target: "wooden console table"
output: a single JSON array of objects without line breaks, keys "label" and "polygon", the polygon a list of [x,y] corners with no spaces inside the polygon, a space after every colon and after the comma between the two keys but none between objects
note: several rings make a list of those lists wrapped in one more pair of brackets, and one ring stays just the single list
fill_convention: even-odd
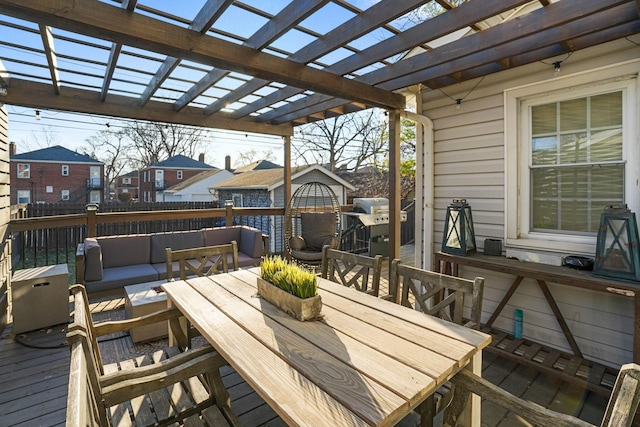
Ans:
[{"label": "wooden console table", "polygon": [[634,298],[634,324],[633,359],[634,363],[640,363],[640,284],[593,276],[589,271],[581,271],[565,267],[529,262],[525,262],[500,256],[491,256],[477,253],[466,256],[453,255],[441,252],[437,252],[434,256],[434,270],[441,273],[457,276],[461,265],[513,275],[515,278],[510,287],[486,323],[490,328],[525,277],[536,281],[556,318],[574,354],[582,359],[582,353],[571,332],[555,300],[548,287],[547,282],[555,283],[619,295],[630,298]]}]

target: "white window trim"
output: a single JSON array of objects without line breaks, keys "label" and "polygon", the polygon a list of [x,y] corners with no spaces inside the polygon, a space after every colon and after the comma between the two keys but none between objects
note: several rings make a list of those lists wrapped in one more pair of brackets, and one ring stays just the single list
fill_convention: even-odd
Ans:
[{"label": "white window trim", "polygon": [[178,170],[177,173],[177,178],[178,180],[182,180],[183,178],[183,172],[182,170]]},{"label": "white window trim", "polygon": [[[18,204],[27,204],[31,202],[31,191],[29,190],[17,190],[17,192],[16,196],[17,200],[16,200]],[[21,202],[20,200],[21,198],[25,198],[25,194],[27,195],[28,201],[26,202]],[[21,192],[24,195],[22,196],[21,197]]]},{"label": "white window trim", "polygon": [[70,190],[61,190],[61,200],[65,201],[69,201],[70,199]]},{"label": "white window trim", "polygon": [[69,165],[62,165],[61,168],[61,172],[62,176],[69,176]]},{"label": "white window trim", "polygon": [[[234,207],[244,207],[243,204],[243,194],[241,193],[232,193],[232,200],[234,204]],[[239,200],[239,204],[235,202],[237,201],[235,200]]]},{"label": "white window trim", "polygon": [[[30,169],[31,171],[30,164],[28,163],[18,163],[16,167],[17,177],[19,179],[30,179]],[[21,176],[20,166],[27,166],[28,172],[26,176]],[[24,171],[21,172],[24,173]]]},{"label": "white window trim", "polygon": [[552,102],[557,99],[586,96],[623,88],[623,132],[624,136],[623,153],[625,164],[625,202],[632,211],[637,213],[640,206],[638,185],[640,176],[638,170],[640,166],[639,141],[637,129],[640,118],[638,76],[640,69],[640,61],[630,61],[625,63],[541,82],[507,90],[504,94],[505,116],[505,195],[505,224],[507,255],[514,249],[521,259],[527,259],[521,255],[531,251],[549,252],[562,254],[575,253],[590,255],[595,253],[596,237],[546,233],[529,232],[529,162],[530,150],[528,144],[529,137],[524,135],[528,131],[521,126],[521,111],[523,100],[529,102],[535,99],[541,103]]}]

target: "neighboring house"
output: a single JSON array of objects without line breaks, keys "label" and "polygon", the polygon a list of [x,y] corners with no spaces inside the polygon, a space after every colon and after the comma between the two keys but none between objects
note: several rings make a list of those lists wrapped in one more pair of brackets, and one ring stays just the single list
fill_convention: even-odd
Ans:
[{"label": "neighboring house", "polygon": [[192,177],[163,191],[158,193],[158,201],[171,202],[190,201],[205,202],[218,201],[217,191],[213,189],[217,184],[234,176],[232,172],[222,169],[216,169],[198,173]]},{"label": "neighboring house", "polygon": [[[237,174],[233,177],[214,186],[218,192],[220,201],[232,200],[235,207],[284,207],[284,168],[273,168],[245,172]],[[330,186],[335,194],[340,204],[346,204],[347,192],[353,190],[354,186],[320,165],[292,166],[291,188],[293,192],[303,184],[315,181],[322,182]],[[280,232],[284,229],[281,217],[266,217],[257,219],[258,223],[247,224],[258,227],[266,234],[273,236]],[[279,243],[280,239],[270,239],[270,252],[278,252],[282,250]]]},{"label": "neighboring house", "polygon": [[[422,173],[416,204],[434,210],[424,213],[423,230],[416,232],[426,238],[419,258],[425,268],[431,268],[432,253],[440,248],[447,205],[455,198],[465,198],[472,208],[477,244],[481,252],[486,238],[501,239],[508,257],[558,265],[565,255],[581,255],[594,257],[600,216],[605,205],[626,203],[632,212],[640,213],[640,84],[640,47],[631,40],[622,39],[557,57],[552,61],[538,62],[489,75],[480,82],[475,80],[437,90],[424,90],[418,100],[418,112],[432,119],[434,132],[426,132],[418,157],[418,171]],[[585,289],[580,290],[552,284],[550,288],[575,338],[586,357],[607,365],[618,366],[633,359],[634,312],[632,299]],[[503,330],[512,331],[514,308],[524,309],[524,330],[527,338],[570,351],[563,333],[536,282],[526,278],[493,325]],[[485,276],[484,321],[511,285],[513,278],[488,271],[466,268],[464,276]],[[554,72],[554,60],[561,61],[560,72]],[[463,99],[458,109],[454,99]]]},{"label": "neighboring house", "polygon": [[130,193],[133,201],[135,199],[137,200],[139,196],[139,171],[133,171],[126,174],[118,176],[116,179],[115,188],[114,187],[115,198],[117,199],[120,194],[125,193]]},{"label": "neighboring house", "polygon": [[11,204],[34,203],[53,203],[64,202],[99,203],[104,200],[104,164],[88,155],[81,154],[58,145],[21,154],[15,154],[15,144],[11,144],[10,166],[11,192]]},{"label": "neighboring house", "polygon": [[236,174],[250,171],[263,170],[281,168],[283,167],[267,160],[259,160],[237,168],[234,171]]},{"label": "neighboring house", "polygon": [[139,197],[141,202],[153,202],[162,201],[161,193],[165,190],[192,177],[201,172],[218,169],[208,164],[204,163],[204,154],[201,154],[198,161],[182,155],[177,155],[158,163],[153,164],[139,171]]}]

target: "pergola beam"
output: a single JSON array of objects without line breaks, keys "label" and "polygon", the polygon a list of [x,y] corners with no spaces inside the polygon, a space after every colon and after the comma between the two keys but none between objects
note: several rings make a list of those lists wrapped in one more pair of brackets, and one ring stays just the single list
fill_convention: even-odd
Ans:
[{"label": "pergola beam", "polygon": [[[255,49],[262,49],[274,40],[289,30],[307,17],[328,2],[328,0],[298,0],[289,4],[277,15],[266,23],[243,44],[246,46]],[[182,96],[174,103],[174,110],[179,111],[205,91],[216,82],[228,74],[226,70],[213,69],[206,74],[201,80],[194,85]],[[204,110],[206,114],[212,114],[208,108]],[[222,101],[224,105],[230,101]]]},{"label": "pergola beam", "polygon": [[[189,28],[204,34],[219,17],[233,2],[232,0],[208,0],[198,13]],[[160,66],[153,77],[148,84],[139,99],[139,103],[142,107],[149,101],[155,92],[159,89],[162,84],[179,64],[182,59],[174,57],[167,57]]]},{"label": "pergola beam", "polygon": [[[409,12],[427,1],[423,0],[384,0],[379,2],[335,28],[325,35],[315,40],[289,57],[290,60],[301,63],[308,63],[378,27],[382,24],[392,20]],[[259,79],[253,79],[221,99],[209,105],[205,110],[207,114],[211,114],[265,86],[269,82]],[[259,107],[255,102],[249,110],[236,113],[234,117],[239,118],[243,117],[267,105],[261,102]],[[290,90],[292,96],[303,91],[297,87],[295,88],[284,88]],[[277,102],[288,97],[279,98]]]},{"label": "pergola beam", "polygon": [[60,91],[60,81],[57,64],[57,57],[55,52],[53,36],[51,31],[51,27],[45,25],[39,24],[39,28],[46,58],[54,92],[59,95]]},{"label": "pergola beam", "polygon": [[[343,75],[365,67],[396,54],[403,52],[421,44],[430,42],[481,20],[486,19],[528,2],[530,0],[482,0],[482,4],[477,0],[471,0],[446,13],[437,16],[413,27],[397,36],[385,40],[364,50],[357,55],[350,56],[330,66],[327,70]],[[267,106],[288,98],[300,92],[298,88],[287,87],[266,96],[234,113],[233,117],[238,118],[244,117]],[[296,105],[289,105],[274,110],[260,117],[261,121],[269,121],[281,116],[295,111]]]},{"label": "pergola beam", "polygon": [[61,28],[70,31],[125,44],[175,57],[256,77],[323,93],[386,108],[405,108],[404,96],[354,81],[326,71],[317,69],[224,40],[206,35],[139,14],[132,14],[104,3],[86,0],[77,0],[70,2],[63,0],[1,0],[0,13]]},{"label": "pergola beam", "polygon": [[[122,44],[118,43],[112,43],[112,47],[110,53],[100,95],[100,101],[104,103],[109,89],[122,47]],[[130,12],[134,11],[137,4],[137,0],[124,0],[121,4],[122,8]]]},{"label": "pergola beam", "polygon": [[40,109],[50,109],[125,118],[180,124],[190,126],[225,129],[248,132],[284,136],[293,135],[293,128],[290,124],[277,126],[268,124],[262,124],[247,120],[234,120],[218,116],[207,116],[199,112],[192,111],[179,113],[174,112],[170,103],[151,101],[141,108],[133,98],[110,94],[105,102],[97,102],[97,92],[67,87],[58,95],[53,94],[48,84],[13,78],[7,96],[1,98],[3,103]]},{"label": "pergola beam", "polygon": [[[408,58],[401,62],[369,73],[358,78],[372,85],[379,85],[389,90],[396,90],[409,86],[417,81],[425,82],[460,72],[462,77],[464,71],[494,63],[493,73],[503,68],[497,65],[502,59],[517,56],[536,48],[560,43],[569,38],[577,37],[637,19],[637,14],[632,3],[619,0],[585,0],[579,3],[573,2],[562,2],[554,4],[530,14],[527,20],[509,21],[427,52]],[[308,115],[325,108],[330,108],[341,105],[341,101],[318,93],[258,117],[260,121],[275,123],[283,123],[297,116]],[[403,75],[408,70],[413,70],[410,74]],[[459,8],[446,14],[456,12]]]}]

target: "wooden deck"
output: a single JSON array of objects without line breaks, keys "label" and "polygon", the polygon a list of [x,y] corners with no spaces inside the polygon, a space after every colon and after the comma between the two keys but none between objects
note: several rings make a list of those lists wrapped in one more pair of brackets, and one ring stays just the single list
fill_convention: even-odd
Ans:
[{"label": "wooden deck", "polygon": [[[69,364],[69,351],[65,342],[66,324],[51,328],[19,335],[16,342],[9,326],[0,337],[0,426],[51,426],[64,425]],[[600,424],[608,398],[602,394],[592,392],[574,383],[563,381],[557,377],[492,353],[484,352],[483,377],[514,394],[560,412],[575,415],[595,425]],[[232,408],[245,426],[268,426],[273,427],[285,425],[254,391],[229,367],[224,367],[223,379],[231,394]],[[107,337],[101,346],[105,363],[120,358],[129,358],[136,354],[147,354],[154,351],[162,342],[134,344],[126,334]],[[483,425],[488,427],[525,426],[518,416],[488,402],[483,402]],[[91,304],[95,320],[118,319],[123,315],[123,298],[117,298]],[[407,263],[413,263],[413,248],[404,246],[402,255],[407,257]]]}]

